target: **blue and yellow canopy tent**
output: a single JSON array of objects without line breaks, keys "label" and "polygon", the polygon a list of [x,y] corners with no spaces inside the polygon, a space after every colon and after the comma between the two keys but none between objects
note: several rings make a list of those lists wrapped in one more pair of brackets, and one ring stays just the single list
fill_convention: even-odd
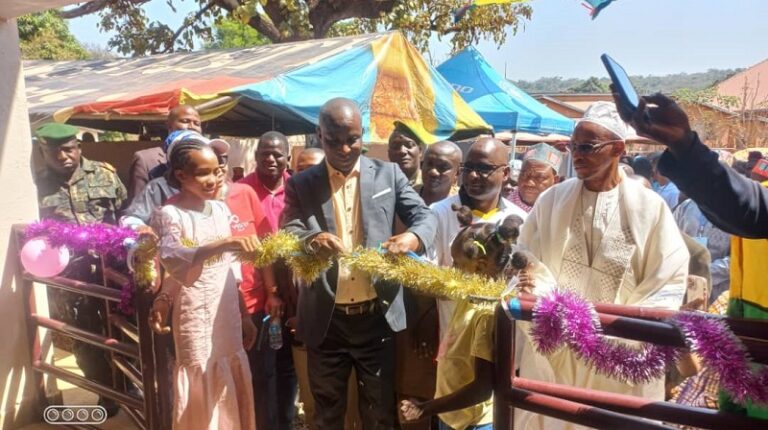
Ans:
[{"label": "blue and yellow canopy tent", "polygon": [[457,135],[479,133],[490,128],[399,32],[385,33],[260,46],[246,49],[169,54],[133,59],[53,62],[39,61],[25,62],[25,69],[29,109],[33,122],[58,121],[98,129],[138,133],[152,125],[162,127],[169,110],[180,103],[196,105],[204,118],[206,132],[234,136],[257,136],[266,131],[275,129],[290,134],[314,133],[321,104],[332,97],[348,97],[358,102],[361,108],[366,142],[385,142],[397,121],[404,122],[427,143]]},{"label": "blue and yellow canopy tent", "polygon": [[476,112],[498,132],[506,131],[530,133],[539,135],[556,134],[569,136],[572,132],[574,124],[572,120],[552,110],[518,88],[495,71],[475,48],[469,46],[437,67],[438,71],[445,77]]}]

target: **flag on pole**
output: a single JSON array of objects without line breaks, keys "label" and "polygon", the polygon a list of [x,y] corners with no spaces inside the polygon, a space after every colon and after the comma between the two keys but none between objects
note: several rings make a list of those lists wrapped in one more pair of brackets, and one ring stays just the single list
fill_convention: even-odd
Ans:
[{"label": "flag on pole", "polygon": [[592,19],[596,18],[600,12],[615,0],[586,0],[583,4],[590,12]]}]

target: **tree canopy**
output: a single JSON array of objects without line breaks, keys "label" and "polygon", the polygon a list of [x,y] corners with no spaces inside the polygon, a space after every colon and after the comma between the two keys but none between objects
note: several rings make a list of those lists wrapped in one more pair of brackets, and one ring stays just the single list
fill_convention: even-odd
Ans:
[{"label": "tree canopy", "polygon": [[213,30],[212,39],[205,44],[206,48],[220,49],[243,48],[254,46],[262,45],[270,43],[269,39],[248,25],[239,21],[229,18],[222,20],[214,25]]},{"label": "tree canopy", "polygon": [[18,18],[17,22],[22,58],[29,60],[33,59],[46,60],[73,60],[89,58],[89,53],[76,39],[70,32],[67,24],[56,11],[50,10],[44,12],[25,15]]},{"label": "tree canopy", "polygon": [[[143,6],[154,0],[91,0],[61,12],[64,18],[73,18],[98,13],[100,30],[116,32],[107,44],[122,54],[138,56],[156,53],[193,49],[200,38],[210,46],[217,46],[216,38],[210,29],[217,23],[220,30],[233,28],[232,24],[220,24],[226,19],[241,22],[254,30],[267,41],[275,43],[399,29],[422,51],[426,50],[431,36],[449,37],[455,51],[484,39],[489,39],[501,46],[510,32],[514,34],[522,23],[531,18],[532,10],[527,3],[492,5],[474,8],[461,20],[454,22],[454,11],[464,4],[463,0],[191,0],[197,3],[197,9],[189,14],[178,28],[171,28],[164,22],[162,16],[149,17]],[[182,0],[163,0],[172,12]]]},{"label": "tree canopy", "polygon": [[610,92],[610,90],[608,82],[602,81],[596,77],[591,77],[586,80],[575,86],[568,89],[567,92],[572,93],[582,93],[586,94],[605,93]]},{"label": "tree canopy", "polygon": [[[659,92],[671,94],[679,90],[689,90],[693,91],[704,90],[740,71],[740,69],[711,69],[705,72],[691,73],[680,73],[661,76],[630,76],[631,81],[639,93],[644,95]],[[561,93],[608,92],[609,78],[600,78],[592,77],[587,79],[554,77],[543,77],[533,81],[519,80],[511,82],[527,92],[536,94],[551,93]],[[696,95],[701,97],[702,93]],[[686,97],[685,93],[680,93]]]}]

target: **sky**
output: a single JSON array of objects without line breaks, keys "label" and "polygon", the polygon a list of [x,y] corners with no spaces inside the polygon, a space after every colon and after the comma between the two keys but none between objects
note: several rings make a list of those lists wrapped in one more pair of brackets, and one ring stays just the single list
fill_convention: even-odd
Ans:
[{"label": "sky", "polygon": [[[702,72],[711,68],[724,69],[748,67],[768,58],[768,0],[618,0],[604,9],[594,21],[579,0],[532,0],[533,16],[516,35],[510,35],[503,46],[497,47],[492,41],[479,43],[478,49],[495,68],[510,79],[532,80],[553,76],[585,78],[591,76],[607,76],[598,57],[603,53],[608,53],[623,65],[630,75],[661,75],[683,72]],[[97,18],[93,16],[70,21],[70,28],[79,40],[105,46],[109,36],[99,33],[96,27]],[[174,15],[162,0],[154,0],[147,5],[149,16],[164,16],[173,29],[182,21],[183,14],[196,6],[194,0],[177,1],[180,14]],[[433,41],[428,58],[436,65],[448,58],[451,49],[447,41]]]}]

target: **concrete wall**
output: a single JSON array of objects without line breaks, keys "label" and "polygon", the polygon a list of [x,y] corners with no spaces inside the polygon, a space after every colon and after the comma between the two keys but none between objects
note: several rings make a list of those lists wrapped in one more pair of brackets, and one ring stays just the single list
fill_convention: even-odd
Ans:
[{"label": "concrete wall", "polygon": [[33,409],[33,395],[30,364],[21,290],[15,278],[17,271],[16,261],[18,252],[10,235],[12,224],[28,222],[37,218],[36,190],[32,180],[30,164],[31,138],[30,134],[24,82],[15,20],[0,20],[0,82],[0,188],[0,262],[4,262],[0,286],[0,314],[2,318],[2,327],[0,331],[0,429],[15,428],[39,417]]}]

